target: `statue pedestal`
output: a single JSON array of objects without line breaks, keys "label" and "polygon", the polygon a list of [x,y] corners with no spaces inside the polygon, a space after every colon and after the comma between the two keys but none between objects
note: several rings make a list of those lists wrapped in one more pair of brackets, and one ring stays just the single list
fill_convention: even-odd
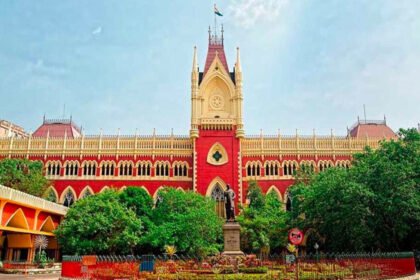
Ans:
[{"label": "statue pedestal", "polygon": [[243,256],[244,254],[240,249],[240,227],[239,223],[235,222],[228,222],[223,225],[224,243],[224,251],[221,255],[234,256]]}]

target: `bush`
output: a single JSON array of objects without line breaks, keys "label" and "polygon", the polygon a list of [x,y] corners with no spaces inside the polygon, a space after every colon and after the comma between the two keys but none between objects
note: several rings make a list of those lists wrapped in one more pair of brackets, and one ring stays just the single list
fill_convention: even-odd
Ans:
[{"label": "bush", "polygon": [[264,274],[268,272],[268,268],[263,266],[264,267],[249,267],[239,268],[239,273],[252,274]]}]

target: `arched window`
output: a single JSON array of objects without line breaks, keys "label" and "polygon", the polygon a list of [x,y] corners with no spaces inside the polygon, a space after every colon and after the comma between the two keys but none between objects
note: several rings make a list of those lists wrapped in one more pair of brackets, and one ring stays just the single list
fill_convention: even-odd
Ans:
[{"label": "arched window", "polygon": [[260,176],[261,172],[260,162],[256,161],[258,162],[249,162],[247,168],[246,167],[247,172],[247,176],[255,177],[256,176]]},{"label": "arched window", "polygon": [[58,198],[57,194],[54,190],[53,187],[49,187],[46,192],[44,196],[45,199],[52,202],[56,203],[58,202]]},{"label": "arched window", "polygon": [[187,163],[185,162],[176,162],[173,164],[174,176],[175,177],[187,177],[188,175],[188,171]]},{"label": "arched window", "polygon": [[278,176],[279,172],[279,163],[275,161],[267,161],[265,164],[265,176]]},{"label": "arched window", "polygon": [[89,196],[93,195],[93,193],[90,189],[90,188],[87,187],[83,192],[80,198],[81,199],[85,198]]},{"label": "arched window", "polygon": [[64,200],[63,205],[68,207],[72,205],[75,201],[75,197],[73,192],[69,189],[69,191],[68,189],[64,196]]},{"label": "arched window", "polygon": [[161,177],[165,177],[169,176],[169,163],[165,162],[157,162],[155,165],[155,176]]},{"label": "arched window", "polygon": [[295,174],[297,169],[297,165],[296,162],[292,161],[287,161],[283,163],[283,175],[286,176],[291,176]]},{"label": "arched window", "polygon": [[86,176],[95,176],[96,174],[97,165],[96,162],[88,161],[83,163],[83,175]]},{"label": "arched window", "polygon": [[101,175],[104,176],[114,176],[115,167],[115,163],[110,161],[106,161],[101,163]]},{"label": "arched window", "polygon": [[65,173],[66,176],[78,176],[79,165],[78,162],[70,161],[68,162],[66,162]]},{"label": "arched window", "polygon": [[124,162],[126,161],[119,163],[119,175],[122,176],[132,176],[133,172],[133,166],[132,162]]},{"label": "arched window", "polygon": [[224,192],[222,188],[219,183],[216,183],[211,193],[211,197],[216,203],[215,209],[218,216],[224,218],[225,218],[225,207],[224,196]]},{"label": "arched window", "polygon": [[46,175],[49,176],[59,176],[60,174],[61,165],[60,162],[56,161],[52,161],[54,162],[47,162],[46,169]]},{"label": "arched window", "polygon": [[150,176],[151,174],[151,163],[149,162],[145,162],[141,161],[143,162],[139,162],[137,166],[137,175],[140,176]]}]

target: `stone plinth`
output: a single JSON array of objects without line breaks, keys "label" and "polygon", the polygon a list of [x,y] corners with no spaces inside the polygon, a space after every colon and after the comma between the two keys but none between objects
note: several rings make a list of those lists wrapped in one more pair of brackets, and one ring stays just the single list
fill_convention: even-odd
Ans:
[{"label": "stone plinth", "polygon": [[234,256],[243,256],[244,254],[240,249],[240,227],[239,223],[235,222],[228,222],[223,225],[224,243],[224,250],[223,255]]}]

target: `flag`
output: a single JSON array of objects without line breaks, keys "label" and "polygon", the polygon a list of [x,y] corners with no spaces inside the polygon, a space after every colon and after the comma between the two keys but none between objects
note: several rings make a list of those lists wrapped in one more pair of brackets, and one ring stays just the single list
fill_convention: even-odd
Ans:
[{"label": "flag", "polygon": [[219,16],[223,16],[224,15],[220,13],[215,4],[214,6],[214,13]]}]

